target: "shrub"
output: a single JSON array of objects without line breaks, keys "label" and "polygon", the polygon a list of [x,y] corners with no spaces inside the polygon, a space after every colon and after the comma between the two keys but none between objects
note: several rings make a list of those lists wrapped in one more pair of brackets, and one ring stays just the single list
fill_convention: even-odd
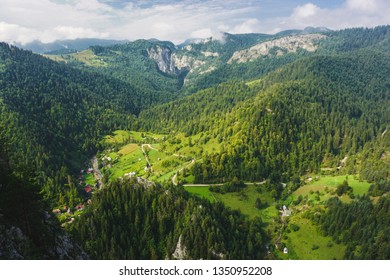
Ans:
[{"label": "shrub", "polygon": [[295,224],[291,224],[290,227],[294,232],[295,230],[295,232],[299,230],[301,228],[299,226]]},{"label": "shrub", "polygon": [[352,193],[353,190],[352,189],[348,184],[348,181],[347,180],[343,180],[345,181],[341,184],[337,186],[337,188],[336,192],[338,196],[342,196],[343,194],[348,193],[348,194]]},{"label": "shrub", "polygon": [[319,249],[319,246],[315,244],[315,245],[312,246],[312,250],[316,250]]}]

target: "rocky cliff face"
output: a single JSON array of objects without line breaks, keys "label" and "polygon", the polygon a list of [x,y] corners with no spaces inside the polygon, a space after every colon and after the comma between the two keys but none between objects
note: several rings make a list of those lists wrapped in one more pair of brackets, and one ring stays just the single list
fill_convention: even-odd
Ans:
[{"label": "rocky cliff face", "polygon": [[150,48],[147,50],[149,58],[155,61],[156,62],[158,67],[161,72],[169,74],[177,74],[178,70],[175,66],[174,62],[172,59],[172,52],[170,48],[157,45],[156,47]]},{"label": "rocky cliff face", "polygon": [[3,225],[0,225],[0,259],[21,260],[25,259],[24,252],[28,250],[30,246],[28,238],[23,234],[20,228],[14,227],[7,227]]},{"label": "rocky cliff face", "polygon": [[188,259],[187,250],[185,246],[183,245],[182,240],[182,235],[180,235],[178,242],[176,246],[176,248],[173,254],[172,255],[173,258],[177,260],[183,260]]},{"label": "rocky cliff face", "polygon": [[229,63],[235,62],[239,63],[243,63],[253,61],[262,56],[267,56],[273,54],[280,56],[287,53],[296,52],[300,49],[303,49],[310,52],[314,52],[317,48],[316,41],[320,39],[327,37],[321,34],[304,34],[306,35],[287,36],[282,38],[269,41],[258,44],[248,49],[243,50],[235,52],[228,62]]},{"label": "rocky cliff face", "polygon": [[205,64],[205,62],[201,60],[196,59],[196,58],[191,56],[185,55],[174,54],[173,56],[173,60],[175,64],[178,69],[185,70],[183,69],[190,71],[190,72],[199,67]]},{"label": "rocky cliff face", "polygon": [[184,52],[176,52],[172,51],[169,47],[164,47],[159,45],[156,46],[148,49],[147,52],[149,58],[155,61],[157,65],[159,70],[164,73],[169,74],[179,75],[184,72],[192,73],[196,73],[201,75],[215,70],[215,67],[208,65],[206,59],[210,57],[213,58],[218,58],[219,54],[211,52],[203,52],[199,53],[199,57],[193,56],[185,53],[190,50],[184,50]]},{"label": "rocky cliff face", "polygon": [[56,259],[60,260],[75,259],[82,260],[90,257],[81,249],[79,245],[74,242],[69,235],[60,229],[56,228],[55,223],[47,213],[46,222],[50,229],[45,233],[47,237],[54,236],[54,242],[45,244],[45,248],[37,248],[33,241],[18,227],[10,225],[0,224],[0,259],[15,260],[41,259]]}]

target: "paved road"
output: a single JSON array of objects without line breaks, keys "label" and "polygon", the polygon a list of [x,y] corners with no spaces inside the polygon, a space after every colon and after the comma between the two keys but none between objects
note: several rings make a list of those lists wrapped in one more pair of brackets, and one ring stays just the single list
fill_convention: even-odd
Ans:
[{"label": "paved road", "polygon": [[[225,184],[223,183],[216,183],[214,184],[185,184],[182,186],[187,187],[198,187],[217,186],[221,186]],[[257,184],[258,185],[265,184],[266,182],[267,181],[264,181],[260,182],[246,182],[243,184],[249,185],[253,185]]]},{"label": "paved road", "polygon": [[92,160],[92,163],[94,171],[94,176],[97,181],[98,181],[99,187],[99,188],[103,188],[104,186],[103,180],[103,176],[100,171],[98,167],[98,161],[96,156],[94,156]]}]

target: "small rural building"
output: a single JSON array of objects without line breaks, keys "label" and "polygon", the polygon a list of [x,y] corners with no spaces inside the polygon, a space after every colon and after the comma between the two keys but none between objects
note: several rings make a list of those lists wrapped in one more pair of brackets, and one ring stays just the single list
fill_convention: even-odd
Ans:
[{"label": "small rural building", "polygon": [[86,207],[82,204],[80,204],[76,206],[76,210],[82,210]]},{"label": "small rural building", "polygon": [[291,216],[292,213],[291,210],[290,210],[284,205],[283,207],[282,216]]},{"label": "small rural building", "polygon": [[93,189],[92,188],[90,185],[87,185],[84,189],[84,190],[87,194],[91,193]]},{"label": "small rural building", "polygon": [[284,254],[288,254],[288,248],[286,246],[283,251]]},{"label": "small rural building", "polygon": [[131,172],[129,173],[125,173],[124,176],[127,177],[135,177],[136,173],[137,172]]},{"label": "small rural building", "polygon": [[61,214],[61,210],[59,209],[55,209],[51,212],[55,214],[57,214],[55,215]]}]

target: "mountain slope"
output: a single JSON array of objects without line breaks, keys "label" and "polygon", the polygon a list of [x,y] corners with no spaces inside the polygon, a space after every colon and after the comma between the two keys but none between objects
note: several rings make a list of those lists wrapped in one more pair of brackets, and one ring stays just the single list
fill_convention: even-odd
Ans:
[{"label": "mountain slope", "polygon": [[[79,71],[67,66],[56,63],[37,55],[4,44],[0,45],[0,122],[5,125],[4,134],[10,144],[9,157],[13,167],[17,169],[18,165],[28,165],[33,167],[37,173],[47,175],[38,175],[46,191],[46,195],[57,197],[62,193],[57,188],[68,181],[67,176],[68,172],[75,172],[84,160],[86,156],[97,148],[101,136],[117,128],[133,128],[135,116],[141,109],[160,101],[161,96],[151,95],[135,89],[130,85],[121,81],[104,76],[95,72]],[[53,178],[48,182],[47,177]]]},{"label": "mountain slope", "polygon": [[191,197],[182,188],[154,186],[146,187],[134,179],[121,182],[117,181],[94,197],[94,203],[88,210],[74,225],[74,233],[83,244],[85,249],[94,257],[98,259],[260,259],[265,257],[265,244],[266,238],[262,228],[262,222],[258,219],[250,221],[236,211],[229,210],[220,203],[215,203]]},{"label": "mountain slope", "polygon": [[[375,140],[390,124],[389,99],[389,71],[390,59],[387,53],[372,51],[362,51],[344,56],[320,56],[300,60],[280,68],[263,79],[248,86],[224,85],[166,104],[141,112],[140,119],[141,127],[152,128],[157,132],[180,131],[192,136],[201,132],[225,142],[224,151],[204,156],[197,167],[198,182],[210,182],[231,179],[235,176],[243,180],[258,181],[270,177],[281,181],[282,175],[289,177],[295,174],[304,174],[309,171],[318,170],[326,161],[333,165],[347,155],[352,156],[357,154],[369,143]],[[230,95],[247,96],[243,102],[238,102]],[[350,160],[350,168],[353,168],[354,161]],[[209,174],[205,178],[202,174]]]}]

